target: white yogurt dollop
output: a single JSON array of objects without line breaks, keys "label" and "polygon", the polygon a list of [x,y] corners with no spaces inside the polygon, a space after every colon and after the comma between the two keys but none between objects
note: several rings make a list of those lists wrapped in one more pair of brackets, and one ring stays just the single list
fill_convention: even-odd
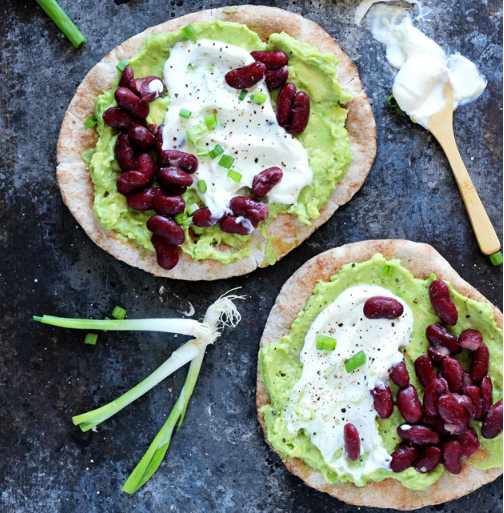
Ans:
[{"label": "white yogurt dollop", "polygon": [[[188,41],[177,43],[172,49],[164,67],[164,81],[170,95],[171,102],[165,120],[163,135],[163,149],[174,149],[196,154],[196,149],[186,137],[186,129],[204,121],[204,116],[215,113],[219,125],[209,131],[196,143],[197,147],[211,150],[219,143],[224,150],[224,154],[234,158],[232,169],[243,176],[238,183],[227,176],[228,169],[218,165],[220,158],[198,157],[199,165],[198,170],[193,176],[195,189],[214,215],[219,216],[229,212],[229,202],[233,196],[239,195],[239,189],[245,186],[251,187],[254,175],[272,166],[280,167],[284,173],[282,181],[273,188],[267,196],[273,201],[295,206],[302,188],[312,182],[313,175],[308,163],[308,155],[301,143],[278,125],[264,79],[249,89],[247,98],[241,102],[238,98],[240,91],[229,87],[223,78],[230,70],[248,65],[255,62],[250,53],[239,47],[211,40],[200,40],[195,43]],[[250,101],[250,94],[258,91],[268,96],[264,104],[258,105]],[[198,191],[196,184],[198,180],[204,180],[208,190],[203,194]],[[182,108],[192,112],[190,119],[180,118],[179,113]]]},{"label": "white yogurt dollop", "polygon": [[[380,468],[389,469],[391,458],[385,449],[377,427],[376,416],[371,393],[377,383],[388,378],[390,367],[404,359],[399,347],[407,345],[413,328],[413,313],[407,304],[388,290],[378,286],[359,285],[347,289],[338,296],[335,301],[319,314],[307,332],[300,357],[303,367],[301,378],[293,388],[286,412],[287,429],[294,434],[302,427],[310,436],[311,442],[318,448],[327,464],[340,474],[351,473],[354,477],[356,484],[363,484],[362,477]],[[404,306],[403,315],[397,319],[367,319],[363,313],[363,306],[367,299],[377,296],[392,297]],[[346,423],[354,424],[360,434],[363,463],[357,465],[347,459],[344,450],[343,430]],[[349,374],[343,363],[361,350],[365,352],[367,362]],[[316,349],[318,335],[325,335],[338,340],[334,351],[320,351]]]}]

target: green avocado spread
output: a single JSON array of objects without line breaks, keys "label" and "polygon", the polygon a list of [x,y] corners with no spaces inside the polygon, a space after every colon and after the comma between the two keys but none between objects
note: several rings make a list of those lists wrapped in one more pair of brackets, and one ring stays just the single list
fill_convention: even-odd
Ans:
[{"label": "green avocado spread", "polygon": [[[340,89],[336,73],[337,58],[331,53],[321,54],[318,50],[283,33],[271,35],[268,43],[264,43],[255,32],[240,24],[228,22],[212,21],[192,24],[196,31],[191,40],[210,39],[238,46],[248,51],[259,50],[283,50],[289,57],[289,81],[295,84],[298,90],[306,91],[312,100],[308,126],[298,139],[307,152],[310,167],[313,173],[313,182],[301,190],[297,206],[269,203],[269,218],[258,226],[265,237],[267,225],[281,212],[287,212],[297,216],[302,223],[310,224],[310,219],[318,219],[320,209],[327,201],[332,191],[348,170],[351,158],[348,136],[345,126],[347,112],[340,105],[349,101],[350,95]],[[95,188],[94,212],[100,224],[107,229],[115,230],[121,239],[135,242],[148,250],[154,250],[145,223],[155,212],[139,212],[128,207],[125,197],[116,190],[116,180],[120,170],[114,155],[115,144],[119,131],[108,126],[103,122],[102,115],[110,107],[117,106],[114,96],[120,74],[110,90],[96,97],[95,114],[99,138],[89,164],[89,168]],[[227,263],[251,254],[246,243],[252,235],[244,236],[222,232],[218,224],[208,228],[198,228],[192,225],[190,216],[187,211],[176,219],[186,232],[186,242],[180,247],[195,260],[210,258]],[[148,36],[137,54],[128,61],[137,77],[152,76],[163,77],[163,67],[170,54],[170,49],[177,43],[187,39],[181,30]],[[146,123],[162,124],[170,104],[169,90],[150,105],[150,113]],[[183,196],[187,205],[204,206],[190,187]],[[266,261],[272,265],[276,260],[275,251],[269,251]],[[273,104],[279,91],[272,91]]]},{"label": "green avocado spread", "polygon": [[[423,396],[423,388],[416,378],[413,362],[420,356],[427,353],[428,343],[425,334],[426,327],[439,321],[431,306],[428,290],[430,283],[437,278],[433,274],[426,280],[414,278],[408,270],[401,266],[399,260],[385,260],[382,255],[376,254],[369,260],[361,263],[345,265],[329,282],[320,282],[316,287],[304,310],[299,313],[291,328],[290,333],[277,342],[261,348],[259,358],[261,376],[272,402],[261,409],[265,420],[268,441],[285,457],[298,457],[310,467],[320,471],[328,483],[349,482],[362,486],[369,482],[391,478],[399,480],[404,486],[414,490],[423,490],[440,478],[444,468],[441,464],[433,472],[422,474],[411,468],[399,473],[384,469],[374,470],[356,479],[351,471],[340,475],[325,461],[317,447],[311,443],[310,437],[303,428],[294,434],[287,429],[285,412],[292,389],[301,377],[302,367],[300,356],[306,334],[317,316],[347,288],[357,285],[378,285],[389,290],[407,303],[414,314],[413,330],[408,345],[402,348],[412,384],[417,390],[421,400]],[[452,298],[458,310],[458,323],[449,330],[456,336],[466,329],[472,328],[481,332],[490,353],[489,373],[493,383],[493,403],[503,398],[502,367],[502,331],[497,325],[490,305],[466,298],[460,294],[448,283]],[[480,436],[481,422],[472,420],[471,424],[478,433],[481,446],[479,451],[467,461],[477,469],[487,469],[502,466],[502,433],[490,440]],[[377,427],[387,451],[390,455],[401,442],[396,428],[405,422],[395,406],[394,413],[387,419],[377,418]],[[467,350],[455,356],[467,371],[470,366],[470,355]],[[395,399],[399,387],[388,381]],[[354,464],[361,464],[358,459]]]}]

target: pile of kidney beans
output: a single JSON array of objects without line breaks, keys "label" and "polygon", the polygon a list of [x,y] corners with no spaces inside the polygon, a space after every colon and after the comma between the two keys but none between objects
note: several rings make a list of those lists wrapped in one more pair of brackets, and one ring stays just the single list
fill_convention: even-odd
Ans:
[{"label": "pile of kidney beans", "polygon": [[[415,387],[409,383],[410,379],[404,360],[390,369],[389,378],[400,388],[396,400],[399,411],[406,422],[396,429],[403,441],[392,455],[391,468],[394,472],[401,472],[412,466],[420,473],[432,472],[441,462],[451,474],[460,474],[462,467],[461,458],[469,458],[478,451],[480,444],[475,429],[469,426],[470,419],[482,421],[481,434],[486,439],[495,438],[503,429],[503,408],[502,399],[492,405],[492,380],[488,375],[489,351],[480,332],[473,329],[467,329],[457,338],[439,323],[426,328],[426,337],[430,344],[427,355],[420,356],[414,363],[416,376],[424,388],[423,405],[420,401]],[[458,313],[447,286],[442,280],[434,280],[429,287],[430,300],[435,313],[445,325],[454,326],[458,319]],[[403,313],[403,306],[395,299],[375,297],[368,300],[364,306],[364,316],[372,319],[383,318],[394,319]],[[388,418],[392,414],[394,406],[392,391],[385,383],[379,382],[372,392],[375,408],[380,418]],[[347,424],[344,431],[345,449],[349,459],[357,459],[360,453],[358,432],[352,424]],[[466,372],[460,363],[451,356],[463,350],[471,351],[472,357],[470,372]]]}]

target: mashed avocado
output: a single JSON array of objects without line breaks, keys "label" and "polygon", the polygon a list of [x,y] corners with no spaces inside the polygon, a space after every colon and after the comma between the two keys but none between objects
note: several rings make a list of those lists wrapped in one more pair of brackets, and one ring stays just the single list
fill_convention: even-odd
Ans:
[{"label": "mashed avocado", "polygon": [[[348,102],[351,96],[340,89],[336,74],[337,59],[332,53],[322,54],[312,46],[300,42],[284,33],[271,35],[268,44],[262,42],[258,35],[243,25],[228,22],[213,21],[193,24],[196,32],[192,39],[211,39],[239,46],[249,51],[258,50],[283,50],[289,57],[289,81],[295,84],[298,89],[307,92],[311,99],[310,121],[305,131],[298,138],[308,154],[310,166],[313,172],[313,182],[304,188],[295,207],[273,203],[269,204],[270,214],[265,223],[271,222],[280,212],[291,212],[306,224],[319,217],[319,210],[327,201],[337,182],[341,180],[348,170],[351,158],[347,132],[345,128],[346,112],[339,104]],[[120,132],[104,124],[102,116],[106,109],[117,105],[113,97],[118,79],[110,90],[97,97],[95,105],[95,113],[99,138],[89,166],[95,189],[94,212],[101,225],[105,228],[115,230],[122,239],[136,242],[149,250],[154,250],[145,223],[155,212],[141,212],[128,208],[125,197],[116,190],[116,179],[120,170],[114,155],[115,140]],[[210,258],[226,263],[251,254],[246,243],[251,237],[232,234],[222,232],[218,225],[207,228],[197,228],[192,225],[190,217],[186,215],[179,220],[186,233],[186,242],[181,249],[195,260]],[[129,60],[136,77],[153,76],[162,77],[164,63],[168,59],[172,46],[187,38],[179,31],[149,36],[143,44],[139,53]],[[147,123],[162,124],[170,103],[169,92],[152,103]],[[196,203],[203,206],[190,188],[184,195],[187,206]],[[267,262],[274,263],[276,259],[271,253]],[[230,247],[224,251],[219,247],[221,243]],[[274,91],[272,97],[273,103],[279,91]],[[265,227],[263,222],[260,230],[265,236]]]},{"label": "mashed avocado", "polygon": [[[439,321],[431,306],[428,291],[429,284],[436,278],[433,273],[428,280],[415,279],[397,260],[386,261],[379,253],[366,262],[346,265],[328,282],[322,282],[317,285],[304,311],[299,313],[291,328],[290,333],[279,341],[263,347],[259,353],[259,363],[261,375],[271,399],[271,404],[264,406],[261,411],[264,415],[268,439],[273,446],[285,456],[300,458],[311,467],[320,471],[328,483],[349,482],[362,486],[369,481],[380,481],[386,478],[398,479],[405,487],[421,491],[435,482],[442,474],[444,466],[440,465],[429,474],[422,474],[411,468],[397,474],[383,469],[367,474],[357,483],[350,472],[340,475],[327,464],[304,430],[292,435],[286,428],[285,409],[293,387],[301,377],[302,367],[299,356],[304,344],[305,335],[318,314],[337,298],[339,294],[351,286],[362,284],[382,286],[401,298],[409,305],[414,315],[414,325],[409,344],[403,349],[410,379],[422,399],[423,389],[415,376],[413,361],[427,352],[428,342],[425,336],[426,327]],[[489,305],[466,298],[453,289],[450,284],[450,290],[459,314],[458,324],[449,330],[457,336],[467,328],[479,329],[490,352],[490,364],[489,373],[493,382],[493,402],[502,399],[503,392],[502,369],[502,331],[496,324],[492,310]],[[468,462],[480,470],[502,466],[502,434],[491,440],[480,437],[481,448]],[[378,418],[378,428],[388,452],[392,453],[401,441],[395,429],[404,422],[396,406],[392,416],[384,420]],[[467,351],[455,356],[468,371],[470,364],[470,356]],[[472,425],[480,435],[481,422],[471,421]],[[394,268],[392,276],[384,273],[386,264]],[[399,388],[389,381],[394,398]]]}]

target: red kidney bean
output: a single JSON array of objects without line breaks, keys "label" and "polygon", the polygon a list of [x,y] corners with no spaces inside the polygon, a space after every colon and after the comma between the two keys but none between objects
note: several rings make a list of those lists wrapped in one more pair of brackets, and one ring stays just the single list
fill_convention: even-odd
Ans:
[{"label": "red kidney bean", "polygon": [[287,82],[288,76],[288,70],[287,65],[283,67],[276,70],[270,70],[266,71],[265,76],[265,81],[268,88],[270,90],[276,89],[281,87]]},{"label": "red kidney bean", "polygon": [[119,129],[124,130],[128,130],[132,126],[136,124],[141,124],[143,120],[135,117],[125,110],[119,107],[111,107],[105,111],[102,117],[105,123],[110,127]]},{"label": "red kidney bean", "polygon": [[443,463],[446,469],[449,472],[453,474],[459,474],[462,468],[461,457],[461,446],[459,442],[453,440],[445,443],[442,450],[442,455]]},{"label": "red kidney bean", "polygon": [[411,445],[404,444],[400,444],[397,448],[391,455],[392,459],[390,463],[391,470],[395,473],[401,472],[412,466],[420,455],[421,451],[418,447]]},{"label": "red kidney bean", "polygon": [[214,225],[221,221],[225,216],[219,218],[212,215],[211,211],[206,207],[198,210],[193,214],[192,221],[195,226],[202,227],[206,227]]},{"label": "red kidney bean", "polygon": [[117,191],[124,195],[127,195],[134,190],[138,189],[142,189],[148,186],[151,182],[148,177],[137,171],[128,171],[118,176],[116,183]]},{"label": "red kidney bean", "polygon": [[413,385],[408,385],[408,386],[399,390],[396,400],[399,411],[406,421],[411,424],[416,424],[422,417],[422,407],[416,390]]},{"label": "red kidney bean", "polygon": [[118,87],[126,87],[126,88],[130,87],[130,83],[134,78],[134,73],[131,66],[126,66],[123,71],[120,78],[118,85]]},{"label": "red kidney bean", "polygon": [[463,434],[467,431],[468,426],[463,424],[456,424],[444,423],[444,427],[447,433],[455,436]]},{"label": "red kidney bean", "polygon": [[131,90],[125,87],[121,87],[116,90],[115,94],[115,98],[118,105],[120,107],[131,113],[134,116],[140,118],[145,119],[149,114],[150,109],[148,104],[141,101],[135,93]]},{"label": "red kidney bean", "polygon": [[154,234],[151,239],[155,249],[157,257],[157,261],[159,266],[166,270],[170,270],[176,266],[179,260],[179,255],[180,251],[177,245],[172,244],[162,237]]},{"label": "red kidney bean", "polygon": [[461,447],[461,456],[465,458],[469,458],[475,454],[480,448],[480,443],[476,432],[474,428],[470,427],[464,434],[458,436],[457,439]]},{"label": "red kidney bean", "polygon": [[[147,128],[152,135],[156,136],[158,131],[158,126],[155,124],[151,124],[147,126]],[[163,126],[162,124],[161,126]]]},{"label": "red kidney bean", "polygon": [[253,225],[246,219],[242,217],[227,216],[221,223],[221,230],[227,233],[235,233],[241,235],[247,235],[253,232]]},{"label": "red kidney bean", "polygon": [[450,353],[456,353],[460,351],[458,344],[458,339],[453,335],[445,328],[439,324],[435,324],[427,327],[426,332],[426,337],[432,346],[435,347],[443,346],[449,349]]},{"label": "red kidney bean", "polygon": [[247,213],[248,217],[254,228],[258,227],[259,222],[266,220],[269,214],[269,209],[267,205],[263,204],[259,209],[250,209]]},{"label": "red kidney bean", "polygon": [[482,397],[485,411],[491,407],[493,400],[493,387],[491,378],[487,374],[482,380],[480,384]]},{"label": "red kidney bean", "polygon": [[261,198],[267,194],[276,185],[282,180],[283,174],[282,170],[278,167],[272,167],[262,171],[253,177],[252,188],[253,194],[257,197]]},{"label": "red kidney bean", "polygon": [[412,426],[407,424],[403,424],[396,429],[401,438],[407,441],[421,446],[438,445],[441,441],[441,435],[433,429],[427,426],[419,425]]},{"label": "red kidney bean", "polygon": [[164,215],[175,215],[184,212],[186,204],[182,197],[177,195],[172,196],[160,195],[153,199],[153,208],[157,214]]},{"label": "red kidney bean", "polygon": [[455,393],[459,393],[462,391],[464,378],[464,369],[458,361],[450,357],[448,357],[442,360],[441,367],[441,373],[444,379],[447,381],[450,391]]},{"label": "red kidney bean", "polygon": [[434,417],[438,415],[437,403],[440,396],[441,395],[447,392],[447,385],[445,379],[435,378],[430,381],[424,392],[423,401],[423,409],[426,415]]},{"label": "red kidney bean", "polygon": [[428,355],[422,355],[415,360],[414,365],[416,374],[420,382],[424,388],[434,379],[438,377],[432,365],[432,361]]},{"label": "red kidney bean", "polygon": [[449,289],[446,283],[441,280],[434,280],[429,287],[429,294],[432,307],[437,316],[446,324],[453,326],[457,323],[458,317],[458,313],[454,303],[450,295]]},{"label": "red kidney bean", "polygon": [[463,331],[459,337],[458,343],[460,348],[469,350],[470,351],[474,351],[479,348],[483,340],[482,334],[478,331],[473,329],[467,329]]},{"label": "red kidney bean", "polygon": [[291,117],[292,101],[296,93],[296,88],[294,84],[290,83],[286,83],[281,90],[277,98],[276,109],[276,117],[279,124],[283,126],[289,123]]},{"label": "red kidney bean", "polygon": [[347,458],[353,461],[357,460],[360,455],[360,439],[359,434],[357,428],[353,424],[347,423],[344,427],[344,439],[345,451]]},{"label": "red kidney bean", "polygon": [[485,414],[486,410],[485,405],[480,388],[474,385],[467,385],[463,387],[463,394],[470,398],[476,410],[474,417],[475,420],[482,420]]},{"label": "red kidney bean", "polygon": [[122,171],[128,171],[136,169],[136,164],[134,152],[129,138],[127,134],[121,133],[116,140],[115,151],[116,158],[120,167]]},{"label": "red kidney bean", "polygon": [[395,319],[403,314],[403,305],[393,298],[376,296],[368,299],[365,303],[363,309],[364,316],[369,319]]},{"label": "red kidney bean", "polygon": [[288,56],[284,52],[280,51],[254,51],[250,54],[255,60],[264,64],[268,70],[275,70],[287,65],[288,63]]},{"label": "red kidney bean", "polygon": [[472,378],[475,382],[479,382],[488,374],[489,362],[489,351],[487,346],[483,342],[479,348],[472,353],[472,363],[470,373]]},{"label": "red kidney bean", "polygon": [[147,222],[147,229],[156,235],[162,237],[172,244],[179,245],[185,241],[185,234],[181,227],[172,219],[159,215],[153,215]]},{"label": "red kidney bean", "polygon": [[[135,79],[130,82],[130,86],[131,90],[138,94],[141,98],[142,102],[146,103],[150,103],[159,97],[163,93],[164,89],[164,84],[161,78],[154,76],[147,76],[147,77]],[[157,82],[156,86],[160,85],[161,92],[159,92],[157,87],[150,86],[152,82]]]},{"label": "red kidney bean", "polygon": [[436,347],[430,346],[428,349],[428,355],[434,363],[439,364],[441,363],[443,359],[447,357],[450,353],[449,349],[443,346],[440,346]]},{"label": "red kidney bean", "polygon": [[464,394],[453,394],[453,395],[459,404],[462,404],[466,409],[471,419],[474,419],[477,414],[477,409],[474,403],[469,396],[468,396]]},{"label": "red kidney bean", "polygon": [[155,143],[156,149],[158,153],[158,160],[162,159],[161,158],[162,149],[163,143],[163,134],[164,124],[161,124],[157,129],[155,136]]},{"label": "red kidney bean", "polygon": [[191,154],[176,150],[164,150],[159,153],[159,163],[160,167],[165,167],[172,166],[180,169],[186,173],[191,174],[198,170],[198,161],[196,156]]},{"label": "red kidney bean", "polygon": [[162,188],[148,188],[146,189],[128,194],[127,199],[127,203],[129,207],[135,210],[142,211],[147,211],[153,209],[153,200],[158,196],[163,194]]},{"label": "red kidney bean", "polygon": [[415,464],[415,468],[418,472],[423,473],[427,473],[432,471],[440,464],[442,457],[442,453],[441,448],[435,446],[431,446],[426,449],[420,457],[416,460]]},{"label": "red kidney bean", "polygon": [[309,120],[310,110],[310,98],[306,93],[301,91],[302,92],[297,92],[292,101],[292,106],[290,124],[289,132],[293,135],[300,135],[306,128]]},{"label": "red kidney bean", "polygon": [[264,77],[266,70],[266,65],[260,62],[254,62],[244,67],[232,70],[225,75],[225,81],[231,88],[240,89],[248,88],[254,85]]},{"label": "red kidney bean", "polygon": [[475,384],[473,379],[471,378],[470,374],[464,371],[463,382],[463,386],[472,385],[474,385]]},{"label": "red kidney bean", "polygon": [[155,165],[153,157],[148,153],[142,153],[137,155],[137,171],[149,178],[149,182],[153,180],[155,173]]},{"label": "red kidney bean", "polygon": [[389,375],[390,378],[393,383],[400,387],[406,387],[409,383],[409,374],[406,367],[404,360],[399,363],[394,365],[391,369]]},{"label": "red kidney bean", "polygon": [[234,214],[241,216],[248,217],[250,220],[254,228],[257,228],[258,223],[265,220],[269,214],[269,209],[266,204],[256,199],[243,196],[238,196],[231,199],[230,203],[230,207]]},{"label": "red kidney bean", "polygon": [[445,423],[437,416],[433,417],[434,416],[424,415],[422,418],[422,423],[429,427],[433,428],[442,434],[449,434],[449,432],[444,428]]},{"label": "red kidney bean", "polygon": [[374,388],[371,392],[372,398],[373,396],[374,407],[380,418],[385,419],[390,417],[393,411],[394,406],[393,397],[392,393],[390,389],[386,384],[382,382],[378,382]]},{"label": "red kidney bean", "polygon": [[140,125],[133,125],[128,131],[128,135],[132,143],[138,148],[142,150],[146,150],[150,148],[154,145],[155,139],[154,135],[146,128]]},{"label": "red kidney bean", "polygon": [[449,393],[439,397],[437,405],[439,414],[445,423],[467,426],[471,417],[463,404],[460,404],[454,394]]},{"label": "red kidney bean", "polygon": [[496,403],[489,408],[486,414],[485,418],[481,427],[481,433],[484,438],[489,439],[493,439],[501,433],[503,429],[503,403],[502,399]]},{"label": "red kidney bean", "polygon": [[169,189],[174,185],[177,186],[187,187],[193,184],[193,178],[182,170],[172,167],[167,168],[162,168],[157,171],[157,177],[161,185]]}]

